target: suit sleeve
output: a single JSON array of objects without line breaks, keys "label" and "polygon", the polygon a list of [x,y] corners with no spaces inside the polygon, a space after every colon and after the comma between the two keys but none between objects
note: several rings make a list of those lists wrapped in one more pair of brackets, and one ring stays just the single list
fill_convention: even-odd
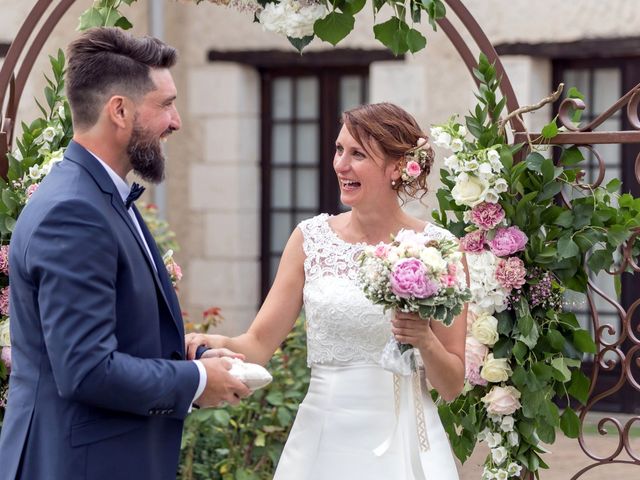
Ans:
[{"label": "suit sleeve", "polygon": [[104,408],[144,415],[162,414],[169,417],[185,418],[199,382],[199,372],[194,362],[139,358],[118,351],[118,343],[115,334],[117,259],[116,241],[104,216],[93,206],[86,201],[74,200],[54,205],[32,234],[24,256],[27,269],[37,288],[41,322],[43,329],[45,345],[59,393],[63,397]]}]

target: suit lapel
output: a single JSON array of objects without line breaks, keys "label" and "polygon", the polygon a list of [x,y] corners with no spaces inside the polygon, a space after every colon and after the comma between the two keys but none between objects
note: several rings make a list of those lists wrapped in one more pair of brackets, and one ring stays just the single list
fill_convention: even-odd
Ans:
[{"label": "suit lapel", "polygon": [[[154,258],[150,258],[141,237],[128,212],[116,187],[106,171],[94,157],[91,153],[75,141],[71,141],[65,153],[65,157],[69,160],[80,165],[86,169],[103,192],[110,195],[112,206],[126,224],[142,252],[156,284],[158,291],[166,304],[175,325],[180,335],[184,336],[180,310],[177,306],[177,300],[174,300],[175,294],[167,288],[172,288],[162,259],[159,255],[156,245],[145,224],[138,212],[134,210],[145,239]],[[155,262],[155,267],[151,262]]]},{"label": "suit lapel", "polygon": [[148,245],[151,252],[153,261],[157,267],[156,278],[161,288],[163,295],[178,329],[184,336],[181,313],[176,295],[164,263],[162,256],[159,251],[156,243],[141,215],[135,205],[132,205],[133,210],[136,217],[141,228],[144,238]]}]

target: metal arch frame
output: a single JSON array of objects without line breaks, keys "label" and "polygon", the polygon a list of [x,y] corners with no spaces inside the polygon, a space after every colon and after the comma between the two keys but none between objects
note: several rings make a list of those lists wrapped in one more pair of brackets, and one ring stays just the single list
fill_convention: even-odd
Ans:
[{"label": "metal arch frame", "polygon": [[[597,401],[616,392],[627,382],[640,392],[640,383],[633,375],[631,369],[634,357],[638,356],[635,362],[640,367],[640,324],[637,335],[632,329],[631,320],[635,311],[640,305],[640,298],[626,311],[612,299],[608,298],[590,282],[588,297],[598,350],[595,358],[588,404],[580,412],[580,421]],[[53,0],[38,0],[34,6],[12,42],[0,72],[0,106],[1,110],[0,137],[0,176],[5,177],[8,169],[7,154],[12,148],[16,115],[25,84],[35,62],[45,42],[61,18],[76,0],[61,0],[52,8]],[[569,131],[560,133],[548,143],[556,145],[573,144],[590,148],[595,144],[622,143],[640,143],[640,119],[637,112],[640,102],[640,84],[638,84],[601,115],[587,125],[578,128],[570,122],[568,113],[570,108],[585,108],[583,103],[573,100],[565,100],[560,109],[560,119]],[[499,77],[501,94],[506,98],[507,111],[512,112],[520,108],[508,76],[496,51],[480,26],[460,0],[444,0],[466,29],[477,46],[495,66]],[[623,426],[616,418],[606,417],[599,422],[599,433],[605,434],[603,426],[608,422],[615,426],[619,434],[619,444],[613,453],[607,456],[598,456],[588,450],[581,431],[579,439],[580,448],[594,462],[575,474],[571,480],[576,480],[584,473],[594,468],[612,463],[628,463],[640,466],[640,453],[633,450],[630,443],[630,431],[635,422],[640,422],[640,416],[634,416]],[[614,331],[610,325],[600,325],[592,294],[601,296],[616,308],[621,318],[620,340],[608,344],[604,337]],[[604,360],[604,354],[610,351],[617,355],[624,367],[619,380],[611,389],[593,397],[593,388],[597,380],[599,368],[606,370],[611,368],[610,362]],[[437,22],[455,48],[476,82],[473,70],[477,65],[475,57],[454,25],[445,17]],[[616,112],[625,107],[627,117],[634,130],[611,132],[593,132],[595,128]],[[541,138],[540,133],[527,133],[522,121],[517,115],[509,120],[515,142],[526,142],[532,138]],[[640,232],[636,230],[632,237],[623,248],[623,265],[612,275],[619,275],[627,266],[639,273],[640,268],[632,258],[631,245]],[[640,154],[635,161],[636,177],[640,183]],[[629,341],[634,345],[626,353],[620,346],[624,340]],[[618,458],[623,448],[632,459],[628,461]],[[36,34],[36,28],[47,12],[50,12]],[[534,475],[525,472],[522,477],[532,479]],[[601,174],[605,165],[599,159]]]}]

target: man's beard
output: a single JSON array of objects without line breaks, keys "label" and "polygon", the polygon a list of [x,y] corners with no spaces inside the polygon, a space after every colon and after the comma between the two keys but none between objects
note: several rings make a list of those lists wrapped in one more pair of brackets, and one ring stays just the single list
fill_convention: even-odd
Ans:
[{"label": "man's beard", "polygon": [[165,163],[165,159],[159,138],[154,138],[141,126],[135,121],[127,148],[127,152],[133,169],[142,179],[152,183],[157,184],[164,180]]}]

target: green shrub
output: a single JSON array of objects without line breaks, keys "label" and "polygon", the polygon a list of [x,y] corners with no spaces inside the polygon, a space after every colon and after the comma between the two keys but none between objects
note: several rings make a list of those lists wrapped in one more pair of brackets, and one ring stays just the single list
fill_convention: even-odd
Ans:
[{"label": "green shrub", "polygon": [[273,376],[273,382],[266,388],[258,391],[235,407],[195,410],[186,420],[182,443],[179,480],[256,480],[271,479],[299,405],[306,393],[309,381],[309,371],[306,365],[306,340],[303,320],[299,319],[294,329],[266,367]]}]

